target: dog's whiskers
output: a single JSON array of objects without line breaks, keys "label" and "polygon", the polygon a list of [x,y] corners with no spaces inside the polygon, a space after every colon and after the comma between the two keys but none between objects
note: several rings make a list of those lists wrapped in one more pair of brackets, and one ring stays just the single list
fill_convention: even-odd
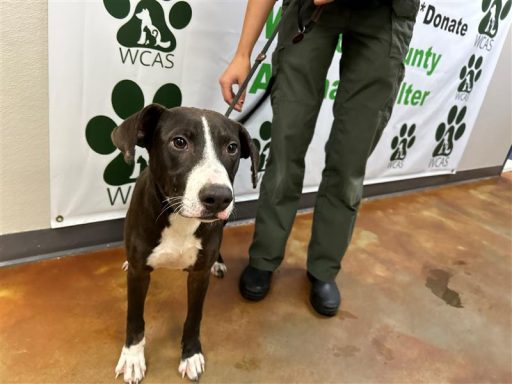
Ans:
[{"label": "dog's whiskers", "polygon": [[181,204],[182,204],[179,200],[178,202],[172,203],[168,202],[162,209],[162,210],[155,220],[155,222],[158,221],[158,220],[164,213],[170,209],[174,209],[174,206]]},{"label": "dog's whiskers", "polygon": [[162,203],[174,201],[183,199],[185,197],[183,196],[175,196],[173,197],[166,197],[164,201],[162,201]]},{"label": "dog's whiskers", "polygon": [[166,197],[166,199],[161,203],[166,203],[157,217],[155,221],[155,222],[166,212],[171,209],[177,213],[180,214],[182,213],[184,207],[187,200],[184,196],[177,196],[173,197]]}]

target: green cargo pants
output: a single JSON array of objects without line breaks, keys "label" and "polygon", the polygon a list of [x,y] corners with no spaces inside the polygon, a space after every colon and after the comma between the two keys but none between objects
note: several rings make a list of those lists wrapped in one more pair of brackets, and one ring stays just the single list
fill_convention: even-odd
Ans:
[{"label": "green cargo pants", "polygon": [[305,154],[310,143],[323,98],[326,76],[341,32],[343,34],[342,55],[339,66],[340,80],[333,108],[334,119],[326,148],[326,158],[315,206],[311,239],[309,244],[307,269],[317,278],[326,281],[334,279],[340,268],[341,260],[349,244],[361,199],[367,159],[372,151],[389,119],[404,72],[403,61],[410,41],[419,0],[395,0],[362,9],[352,9],[333,3],[326,6],[316,26],[297,45],[291,42],[297,31],[297,1],[286,1],[277,47],[272,59],[275,81],[271,96],[273,113],[270,155],[262,181],[253,242],[250,248],[250,264],[258,269],[272,271],[278,267],[283,258],[286,242],[293,224],[302,190],[305,164]]}]

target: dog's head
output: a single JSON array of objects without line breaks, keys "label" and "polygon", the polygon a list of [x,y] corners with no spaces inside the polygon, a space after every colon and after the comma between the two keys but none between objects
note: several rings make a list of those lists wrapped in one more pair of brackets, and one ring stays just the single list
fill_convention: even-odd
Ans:
[{"label": "dog's head", "polygon": [[238,168],[240,157],[252,159],[252,184],[256,188],[258,163],[258,152],[247,131],[243,126],[213,111],[181,107],[169,109],[157,104],[152,104],[130,117],[112,132],[112,141],[124,154],[125,161],[130,162],[134,161],[135,145],[145,147],[149,154],[149,170],[158,187],[173,210],[186,217],[197,218],[204,221],[227,220],[234,206],[233,181]]},{"label": "dog's head", "polygon": [[142,20],[146,20],[150,17],[148,9],[142,9],[140,12],[135,15],[138,19]]}]

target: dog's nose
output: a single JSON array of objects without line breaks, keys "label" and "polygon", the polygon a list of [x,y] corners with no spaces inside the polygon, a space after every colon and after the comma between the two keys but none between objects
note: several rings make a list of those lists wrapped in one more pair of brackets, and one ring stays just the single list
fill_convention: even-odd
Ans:
[{"label": "dog's nose", "polygon": [[222,211],[227,208],[233,199],[233,194],[230,188],[226,186],[217,184],[213,184],[202,188],[199,193],[199,198],[201,202],[207,210],[213,213],[217,213]]}]

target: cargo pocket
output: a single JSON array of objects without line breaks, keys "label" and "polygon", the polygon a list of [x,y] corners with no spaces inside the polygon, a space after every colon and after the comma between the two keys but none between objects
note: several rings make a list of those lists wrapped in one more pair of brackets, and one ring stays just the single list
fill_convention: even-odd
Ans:
[{"label": "cargo pocket", "polygon": [[391,34],[390,57],[398,59],[402,61],[404,60],[411,40],[416,17],[419,7],[419,0],[392,0],[391,21]]},{"label": "cargo pocket", "polygon": [[279,66],[279,59],[283,49],[283,47],[281,44],[277,44],[271,58],[272,72],[272,77],[275,77],[277,74]]},{"label": "cargo pocket", "polygon": [[369,157],[377,145],[383,132],[387,125],[391,116],[398,94],[401,85],[405,75],[405,67],[402,61],[398,65],[398,69],[393,88],[387,101],[383,108],[378,113],[376,130],[368,156]]},{"label": "cargo pocket", "polygon": [[273,106],[276,105],[275,100],[279,91],[278,90],[279,86],[278,85],[279,81],[278,80],[278,76],[280,64],[280,58],[282,54],[283,49],[282,45],[278,44],[272,54],[271,61],[272,68],[271,75],[271,81],[272,85],[270,97],[271,103]]}]

